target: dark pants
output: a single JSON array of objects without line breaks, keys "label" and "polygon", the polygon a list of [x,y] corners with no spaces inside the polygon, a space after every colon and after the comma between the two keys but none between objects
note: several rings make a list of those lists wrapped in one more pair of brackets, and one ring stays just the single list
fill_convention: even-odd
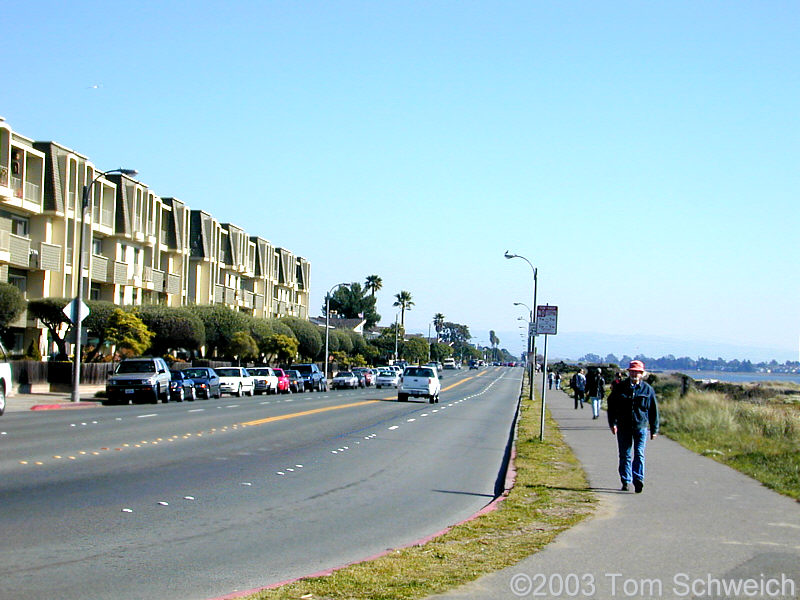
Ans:
[{"label": "dark pants", "polygon": [[575,397],[575,409],[577,409],[580,403],[580,407],[583,408],[583,404],[585,397],[585,391],[583,390],[576,390],[574,391]]}]

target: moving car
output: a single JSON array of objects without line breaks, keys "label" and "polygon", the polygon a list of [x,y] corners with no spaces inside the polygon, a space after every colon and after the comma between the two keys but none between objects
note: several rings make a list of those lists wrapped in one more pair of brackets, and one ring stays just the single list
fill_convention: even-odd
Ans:
[{"label": "moving car", "polygon": [[278,389],[279,381],[278,377],[273,369],[268,367],[255,367],[248,370],[254,381],[254,392],[257,396],[263,393],[268,394],[278,394]]},{"label": "moving car", "polygon": [[454,358],[446,358],[443,362],[443,368],[447,370],[452,370],[456,369],[456,362]]},{"label": "moving car", "polygon": [[360,383],[359,379],[352,371],[340,371],[333,379],[331,383],[332,389],[354,389],[359,387]]},{"label": "moving car", "polygon": [[247,369],[240,367],[221,367],[215,369],[220,378],[220,389],[221,393],[226,393],[240,397],[244,395],[254,395],[255,390],[253,377],[249,373]]},{"label": "moving car", "polygon": [[169,388],[170,400],[180,402],[185,400],[194,401],[196,398],[194,383],[193,379],[189,378],[182,370],[172,370]]},{"label": "moving car", "polygon": [[426,366],[417,367],[413,366],[404,369],[400,390],[398,393],[398,401],[401,402],[407,401],[409,397],[427,397],[430,403],[438,403],[441,386],[437,370],[435,366]]},{"label": "moving car", "polygon": [[185,376],[191,378],[194,382],[196,397],[202,399],[221,398],[220,381],[219,376],[214,369],[207,367],[193,367],[182,370]]},{"label": "moving car", "polygon": [[397,388],[399,385],[400,378],[398,374],[395,370],[386,368],[387,369],[379,369],[376,379],[376,385],[377,389],[381,389],[383,387],[392,387]]},{"label": "moving car", "polygon": [[163,358],[129,358],[120,362],[114,374],[107,380],[106,389],[106,404],[117,403],[127,404],[138,401],[146,401],[154,404],[161,400],[165,403],[169,402],[171,377],[169,368]]},{"label": "moving car", "polygon": [[304,391],[304,385],[302,377],[300,373],[296,370],[289,369],[285,371],[289,379],[289,388],[292,393],[299,393]]}]

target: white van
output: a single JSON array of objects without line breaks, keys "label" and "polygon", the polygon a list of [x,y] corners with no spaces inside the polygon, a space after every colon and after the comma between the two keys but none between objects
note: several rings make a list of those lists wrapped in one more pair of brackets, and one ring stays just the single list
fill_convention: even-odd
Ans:
[{"label": "white van", "polygon": [[446,358],[443,362],[443,368],[446,369],[455,369],[457,368],[455,359],[453,358]]}]

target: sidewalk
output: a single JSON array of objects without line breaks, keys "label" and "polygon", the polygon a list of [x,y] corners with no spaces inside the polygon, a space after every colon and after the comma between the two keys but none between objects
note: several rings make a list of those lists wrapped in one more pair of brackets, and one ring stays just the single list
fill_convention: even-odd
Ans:
[{"label": "sidewalk", "polygon": [[5,413],[35,410],[74,409],[92,407],[96,406],[102,401],[94,397],[94,393],[88,391],[81,394],[81,401],[76,403],[70,402],[70,393],[21,393],[17,392],[10,396],[6,397]]},{"label": "sidewalk", "polygon": [[[646,485],[643,494],[620,491],[615,440],[608,429],[605,411],[598,420],[592,420],[590,407],[574,410],[572,398],[560,391],[548,390],[548,406],[574,452],[586,470],[590,485],[599,498],[596,514],[561,535],[545,549],[508,568],[434,598],[453,600],[492,600],[523,597],[563,598],[714,598],[723,597],[790,598],[800,596],[800,504],[723,465],[693,453],[663,436],[648,441]],[[756,594],[717,592],[717,585],[746,585],[749,578],[759,587]]]}]

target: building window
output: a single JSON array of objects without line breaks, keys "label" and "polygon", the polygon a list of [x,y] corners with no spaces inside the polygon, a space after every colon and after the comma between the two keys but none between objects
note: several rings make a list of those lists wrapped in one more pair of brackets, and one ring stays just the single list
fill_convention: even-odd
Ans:
[{"label": "building window", "polygon": [[101,285],[98,283],[92,283],[89,294],[89,299],[95,301],[101,300]]},{"label": "building window", "polygon": [[103,252],[103,238],[92,238],[92,254],[99,256],[102,256]]},{"label": "building window", "polygon": [[9,268],[8,275],[8,283],[19,289],[22,294],[25,295],[27,291],[27,272],[23,270],[13,268]]}]

